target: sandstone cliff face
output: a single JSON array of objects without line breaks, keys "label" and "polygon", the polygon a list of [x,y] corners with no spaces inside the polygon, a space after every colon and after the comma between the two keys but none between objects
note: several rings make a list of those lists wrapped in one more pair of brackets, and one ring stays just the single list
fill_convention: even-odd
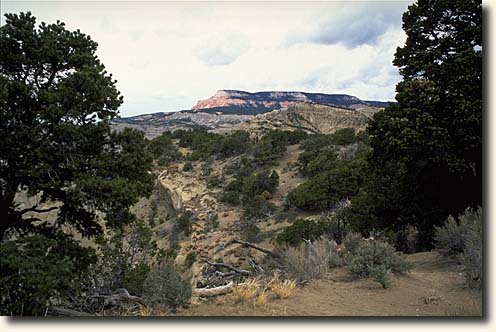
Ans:
[{"label": "sandstone cliff face", "polygon": [[192,107],[192,111],[212,112],[216,112],[232,114],[236,112],[239,114],[256,114],[268,112],[277,109],[286,108],[293,104],[302,102],[313,103],[356,109],[361,109],[373,106],[382,106],[381,102],[369,101],[363,101],[354,96],[339,94],[329,94],[279,91],[259,92],[251,93],[243,91],[233,90],[219,90],[215,95],[207,99],[198,101],[196,105]]}]

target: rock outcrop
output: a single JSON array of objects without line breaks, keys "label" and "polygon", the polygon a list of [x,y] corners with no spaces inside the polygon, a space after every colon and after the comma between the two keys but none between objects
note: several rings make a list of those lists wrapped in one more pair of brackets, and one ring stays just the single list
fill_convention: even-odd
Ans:
[{"label": "rock outcrop", "polygon": [[198,101],[196,105],[192,107],[192,111],[213,113],[211,112],[226,114],[256,114],[269,112],[273,110],[284,108],[296,103],[306,102],[354,109],[360,109],[373,106],[378,107],[385,107],[388,103],[373,101],[364,101],[354,96],[343,94],[331,94],[315,93],[278,91],[258,92],[253,93],[235,90],[219,90],[215,95],[207,99]]},{"label": "rock outcrop", "polygon": [[260,114],[250,120],[231,127],[217,129],[216,132],[227,132],[237,130],[243,130],[248,132],[253,136],[258,136],[271,129],[288,130],[295,130],[299,129],[309,133],[330,134],[339,129],[346,128],[352,128],[356,131],[361,131],[365,129],[370,118],[380,109],[375,107],[369,107],[361,109],[347,109],[310,103],[296,103],[280,110],[276,110],[268,113]]}]

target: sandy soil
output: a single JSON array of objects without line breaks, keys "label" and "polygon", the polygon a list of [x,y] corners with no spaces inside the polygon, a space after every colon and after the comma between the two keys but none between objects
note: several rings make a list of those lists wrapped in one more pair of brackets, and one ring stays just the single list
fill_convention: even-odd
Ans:
[{"label": "sandy soil", "polygon": [[297,290],[293,297],[286,299],[278,299],[272,298],[263,306],[256,306],[252,303],[246,303],[236,304],[229,295],[205,302],[200,302],[176,314],[186,316],[461,316],[480,316],[482,311],[481,293],[466,289],[463,285],[463,276],[459,266],[455,263],[444,258],[434,251],[409,255],[408,259],[415,264],[414,270],[408,275],[393,277],[390,289],[384,289],[377,283],[371,280],[352,280],[346,272],[345,268],[333,269],[325,277]]}]

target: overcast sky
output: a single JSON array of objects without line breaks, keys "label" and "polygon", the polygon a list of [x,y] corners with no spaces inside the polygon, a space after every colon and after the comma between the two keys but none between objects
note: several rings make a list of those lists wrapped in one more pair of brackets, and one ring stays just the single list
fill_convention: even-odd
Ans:
[{"label": "overcast sky", "polygon": [[323,2],[189,2],[39,1],[1,1],[2,17],[5,12],[31,11],[38,21],[53,22],[59,19],[71,30],[79,29],[99,43],[98,55],[107,68],[118,81],[117,85],[125,99],[120,114],[126,116],[163,111],[189,109],[200,99],[208,98],[220,89],[236,89],[250,92],[276,90],[351,94],[363,99],[394,100],[396,83],[401,79],[392,62],[396,47],[403,45],[406,37],[401,28],[401,15],[412,1],[364,2],[345,1]]}]

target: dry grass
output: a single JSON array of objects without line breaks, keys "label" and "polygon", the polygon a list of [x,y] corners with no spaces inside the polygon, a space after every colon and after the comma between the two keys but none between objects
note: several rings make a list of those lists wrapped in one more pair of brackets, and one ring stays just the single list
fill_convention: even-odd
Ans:
[{"label": "dry grass", "polygon": [[243,302],[244,302],[255,297],[257,294],[260,287],[260,282],[256,277],[255,279],[251,279],[244,283],[238,285],[234,287],[232,294],[236,303]]},{"label": "dry grass", "polygon": [[264,291],[263,290],[255,299],[254,305],[255,304],[257,306],[263,306],[267,303],[268,299],[268,294]]},{"label": "dry grass", "polygon": [[277,298],[287,298],[291,297],[294,293],[296,289],[296,282],[297,281],[288,279],[283,281],[280,280],[278,275],[275,275],[273,279],[269,283],[271,291],[274,293]]},{"label": "dry grass", "polygon": [[338,253],[336,243],[326,238],[322,238],[311,242],[304,242],[297,247],[287,247],[282,250],[283,260],[284,264],[292,275],[299,280],[304,280],[319,279],[329,268],[342,265],[342,261]]}]

